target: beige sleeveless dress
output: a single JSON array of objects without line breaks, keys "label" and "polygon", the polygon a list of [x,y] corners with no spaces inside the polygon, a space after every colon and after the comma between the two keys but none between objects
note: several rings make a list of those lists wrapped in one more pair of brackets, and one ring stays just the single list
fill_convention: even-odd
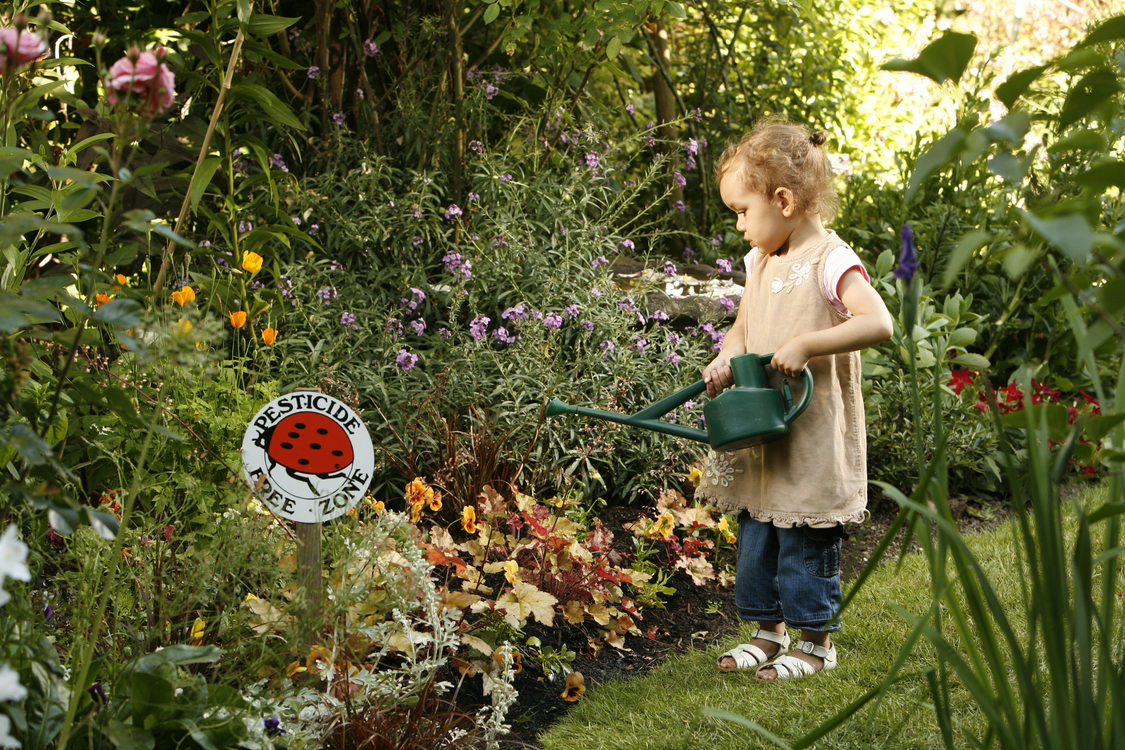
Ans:
[{"label": "beige sleeveless dress", "polygon": [[[792,422],[790,435],[778,441],[733,452],[709,452],[695,497],[711,503],[724,512],[748,511],[753,518],[784,527],[803,525],[818,527],[863,521],[867,514],[866,439],[859,352],[814,357],[809,363],[814,383],[814,396],[808,408]],[[794,255],[770,256],[758,253],[749,272],[744,294],[747,306],[746,351],[761,354],[770,354],[798,333],[836,326],[850,317],[834,307],[823,292],[823,262],[830,251],[844,244],[834,233]],[[791,379],[795,399],[800,395],[800,378]],[[770,370],[772,380],[780,383],[781,375]]]}]

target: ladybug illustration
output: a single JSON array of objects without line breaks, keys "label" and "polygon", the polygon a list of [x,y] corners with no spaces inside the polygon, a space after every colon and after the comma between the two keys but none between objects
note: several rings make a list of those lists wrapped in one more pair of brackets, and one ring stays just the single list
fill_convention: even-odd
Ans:
[{"label": "ladybug illustration", "polygon": [[354,457],[352,445],[347,433],[339,423],[327,416],[316,412],[297,412],[286,417],[260,436],[256,444],[266,452],[271,464],[283,466],[291,477],[312,486],[306,477],[299,475],[314,475],[322,479],[343,476],[343,470],[353,462]]}]

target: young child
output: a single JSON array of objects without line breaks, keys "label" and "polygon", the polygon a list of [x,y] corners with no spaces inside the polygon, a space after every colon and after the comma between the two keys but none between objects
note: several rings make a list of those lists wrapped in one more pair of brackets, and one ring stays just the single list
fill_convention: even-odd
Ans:
[{"label": "young child", "polygon": [[[710,397],[734,384],[729,359],[742,353],[773,354],[772,368],[789,376],[798,376],[807,364],[813,375],[814,395],[807,409],[791,423],[791,433],[782,440],[729,453],[710,453],[697,494],[723,511],[740,513],[735,599],[740,619],[759,622],[751,643],[740,645],[718,658],[721,670],[755,670],[758,679],[771,680],[809,675],[837,666],[837,653],[829,634],[840,629],[837,613],[842,600],[839,570],[843,524],[861,522],[866,516],[866,441],[859,350],[891,337],[892,319],[856,253],[822,224],[835,198],[823,145],[827,136],[781,120],[766,120],[724,152],[717,169],[722,200],[737,215],[737,228],[752,247],[746,258],[747,281],[737,315],[717,357],[702,372]],[[792,653],[787,626],[802,631]]]}]

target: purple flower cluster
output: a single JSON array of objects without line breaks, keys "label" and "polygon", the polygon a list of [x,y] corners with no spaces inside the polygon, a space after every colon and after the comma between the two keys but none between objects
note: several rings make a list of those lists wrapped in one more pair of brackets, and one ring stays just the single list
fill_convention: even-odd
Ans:
[{"label": "purple flower cluster", "polygon": [[346,118],[345,114],[342,112],[337,112],[332,115],[332,119],[335,124],[341,125],[345,122]]},{"label": "purple flower cluster", "polygon": [[411,352],[406,349],[400,349],[395,359],[396,364],[404,371],[407,371],[415,367],[418,361],[418,355]]},{"label": "purple flower cluster", "polygon": [[337,298],[337,291],[335,287],[331,285],[329,285],[317,291],[316,296],[321,299],[323,305],[329,305],[333,299]]},{"label": "purple flower cluster", "polygon": [[392,341],[397,340],[403,333],[403,326],[400,319],[392,317],[388,319],[386,329]]},{"label": "purple flower cluster", "polygon": [[471,271],[472,267],[471,262],[463,257],[459,252],[451,251],[442,257],[445,270],[458,280],[467,280],[472,277]]},{"label": "purple flower cluster", "polygon": [[556,312],[550,312],[545,315],[543,319],[543,324],[548,328],[553,329],[557,329],[561,327],[563,322],[563,317]]},{"label": "purple flower cluster", "polygon": [[500,326],[493,330],[492,334],[496,341],[503,344],[509,344],[513,343],[517,340],[517,336],[510,334],[505,326]]},{"label": "purple flower cluster", "polygon": [[730,258],[718,258],[715,263],[716,268],[721,272],[729,273],[732,269],[732,262]]},{"label": "purple flower cluster", "polygon": [[282,155],[278,153],[274,153],[269,159],[269,163],[272,167],[280,170],[284,172],[289,172],[288,168],[283,159]]},{"label": "purple flower cluster", "polygon": [[444,215],[447,220],[453,221],[455,217],[462,215],[462,209],[456,204],[451,204],[447,210]]},{"label": "purple flower cluster", "polygon": [[678,270],[674,262],[669,260],[664,263],[663,272],[668,276],[672,277],[677,276]]},{"label": "purple flower cluster", "polygon": [[297,304],[297,300],[293,290],[295,285],[291,279],[284,275],[279,277],[277,286],[282,297],[289,300],[291,305],[295,307]]},{"label": "purple flower cluster", "polygon": [[675,184],[678,188],[682,189],[687,186],[687,181],[684,175],[678,171],[673,172],[673,180]]},{"label": "purple flower cluster", "polygon": [[319,76],[320,72],[319,66],[310,66],[307,70],[307,77],[310,79],[315,79]]},{"label": "purple flower cluster", "polygon": [[480,341],[484,336],[487,330],[487,326],[491,322],[491,318],[482,314],[477,314],[469,324],[469,330],[474,340]]},{"label": "purple flower cluster", "polygon": [[380,53],[380,48],[378,44],[371,39],[366,39],[363,44],[363,48],[364,52],[367,57],[373,57]]},{"label": "purple flower cluster", "polygon": [[479,154],[483,153],[483,143],[479,140],[474,139],[474,140],[469,141],[468,146],[469,150],[475,153]]},{"label": "purple flower cluster", "polygon": [[345,327],[349,327],[354,330],[358,330],[359,326],[356,322],[356,314],[349,312],[343,312],[340,318],[340,324]]},{"label": "purple flower cluster", "polygon": [[607,265],[611,262],[603,255],[599,255],[591,261],[591,268],[596,269],[601,265]]},{"label": "purple flower cluster", "polygon": [[399,304],[400,308],[407,308],[411,313],[416,312],[421,302],[426,299],[426,295],[424,291],[415,287],[410,287],[411,297],[407,297],[401,298]]}]

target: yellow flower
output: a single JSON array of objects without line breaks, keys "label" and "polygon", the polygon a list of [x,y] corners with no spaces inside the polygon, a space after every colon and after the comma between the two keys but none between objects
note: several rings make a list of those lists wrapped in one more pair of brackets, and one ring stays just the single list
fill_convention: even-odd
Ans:
[{"label": "yellow flower", "polygon": [[519,674],[522,670],[522,656],[521,652],[507,645],[494,650],[492,657],[493,660],[502,670],[510,661],[513,666],[513,674]]},{"label": "yellow flower", "polygon": [[585,691],[584,678],[580,672],[572,672],[566,676],[566,685],[562,695],[563,699],[569,702],[576,702]]},{"label": "yellow flower", "polygon": [[252,251],[248,251],[243,254],[242,268],[252,274],[261,270],[263,263],[263,257]]},{"label": "yellow flower", "polygon": [[247,314],[245,311],[233,311],[228,313],[232,327],[237,329],[242,327],[246,324]]},{"label": "yellow flower", "polygon": [[176,325],[182,334],[186,335],[190,333],[193,329],[193,325],[190,320],[182,318],[177,321]]},{"label": "yellow flower", "polygon": [[183,306],[196,299],[196,294],[191,286],[183,286],[180,290],[174,291],[170,295],[177,304]]},{"label": "yellow flower", "polygon": [[735,534],[728,530],[723,532],[723,537],[725,542],[732,545],[737,542],[737,538]]},{"label": "yellow flower", "polygon": [[518,580],[519,566],[515,560],[508,560],[503,563],[503,567],[505,571],[505,577],[508,581],[510,583],[514,585]]},{"label": "yellow flower", "polygon": [[674,529],[674,517],[670,511],[666,511],[659,516],[651,527],[647,530],[645,535],[650,538],[658,536],[663,539],[667,539],[672,533]]},{"label": "yellow flower", "polygon": [[441,494],[431,489],[430,489],[426,497],[427,503],[431,511],[435,512],[440,511],[442,507]]},{"label": "yellow flower", "polygon": [[687,478],[692,482],[694,486],[698,487],[702,478],[702,474],[701,470],[697,467],[693,467],[689,473]]},{"label": "yellow flower", "polygon": [[466,532],[470,534],[476,534],[476,521],[475,506],[465,506],[462,511],[461,525]]},{"label": "yellow flower", "polygon": [[95,297],[96,301],[99,305],[109,302],[111,298],[107,294],[103,293],[97,293]]},{"label": "yellow flower", "polygon": [[717,531],[721,532],[729,530],[729,524],[728,517],[724,515],[720,519],[716,527]]},{"label": "yellow flower", "polygon": [[205,628],[205,621],[201,618],[197,617],[192,626],[190,632],[190,645],[197,646],[202,645]]},{"label": "yellow flower", "polygon": [[272,345],[276,339],[278,332],[276,328],[268,327],[263,329],[261,333],[263,341],[266,345]]}]

